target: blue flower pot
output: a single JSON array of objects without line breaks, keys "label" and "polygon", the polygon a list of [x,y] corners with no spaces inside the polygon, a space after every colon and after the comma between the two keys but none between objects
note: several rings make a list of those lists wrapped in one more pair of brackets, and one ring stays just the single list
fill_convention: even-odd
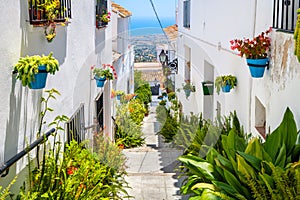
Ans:
[{"label": "blue flower pot", "polygon": [[106,80],[106,77],[102,77],[100,78],[95,76],[94,79],[95,77],[97,87],[103,87]]},{"label": "blue flower pot", "polygon": [[46,67],[45,65],[41,65],[38,67],[39,71],[38,73],[34,75],[34,79],[33,81],[29,83],[29,88],[34,89],[40,89],[45,88],[48,72],[46,71]]},{"label": "blue flower pot", "polygon": [[191,90],[184,90],[186,98],[188,98],[190,95],[191,94]]},{"label": "blue flower pot", "polygon": [[269,60],[268,58],[264,58],[262,59],[246,59],[247,61],[247,63],[249,67],[251,75],[254,78],[259,78],[263,77],[265,69],[268,64]]},{"label": "blue flower pot", "polygon": [[117,100],[120,100],[121,99],[121,95],[117,95]]},{"label": "blue flower pot", "polygon": [[226,93],[230,92],[231,88],[231,86],[229,85],[225,85],[227,86],[222,87],[222,91],[225,93]]}]

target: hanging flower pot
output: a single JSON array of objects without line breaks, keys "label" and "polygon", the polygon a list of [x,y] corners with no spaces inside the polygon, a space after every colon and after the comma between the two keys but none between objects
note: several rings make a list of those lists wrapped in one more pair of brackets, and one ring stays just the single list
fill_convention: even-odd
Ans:
[{"label": "hanging flower pot", "polygon": [[214,84],[216,89],[216,93],[219,94],[219,93],[222,88],[222,92],[227,93],[236,86],[237,82],[237,78],[235,76],[231,75],[223,75],[221,76],[217,76],[215,80],[215,82]]},{"label": "hanging flower pot", "polygon": [[29,88],[34,89],[40,89],[45,88],[48,72],[46,70],[46,65],[40,65],[38,68],[38,73],[36,74],[34,74],[34,79],[30,82],[29,83]]},{"label": "hanging flower pot", "polygon": [[117,100],[120,100],[122,95],[117,95]]},{"label": "hanging flower pot", "polygon": [[261,59],[245,59],[247,60],[247,64],[249,67],[250,73],[253,78],[259,78],[263,77],[265,69],[268,64],[269,60],[268,58],[263,58]]},{"label": "hanging flower pot", "polygon": [[44,55],[42,56],[37,55],[21,57],[18,62],[14,67],[13,73],[17,73],[18,74],[16,78],[20,80],[21,81],[23,86],[27,86],[32,89],[41,89],[45,87],[48,73],[53,74],[55,74],[59,69],[59,64],[58,60],[53,57],[52,52],[47,56]]},{"label": "hanging flower pot", "polygon": [[191,92],[191,90],[187,89],[189,90],[184,90],[186,98],[188,98],[190,96]]},{"label": "hanging flower pot", "polygon": [[106,77],[100,77],[100,78],[96,76],[93,78],[95,78],[97,87],[103,87],[106,80]]},{"label": "hanging flower pot", "polygon": [[228,83],[228,85],[222,87],[222,92],[226,93],[230,92],[231,88],[231,87]]}]

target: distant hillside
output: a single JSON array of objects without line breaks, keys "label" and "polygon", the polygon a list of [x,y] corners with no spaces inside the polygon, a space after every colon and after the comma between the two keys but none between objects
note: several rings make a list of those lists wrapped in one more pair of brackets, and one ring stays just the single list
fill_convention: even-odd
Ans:
[{"label": "distant hillside", "polygon": [[135,62],[156,62],[156,57],[157,53],[156,50],[156,46],[159,44],[167,44],[167,40],[164,34],[154,34],[152,35],[138,36],[132,36],[131,39],[131,44],[134,45],[135,55]]}]

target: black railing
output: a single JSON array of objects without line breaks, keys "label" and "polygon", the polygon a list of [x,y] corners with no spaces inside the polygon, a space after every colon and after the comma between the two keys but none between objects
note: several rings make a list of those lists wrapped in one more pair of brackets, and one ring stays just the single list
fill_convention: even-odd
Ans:
[{"label": "black railing", "polygon": [[273,28],[274,28],[281,31],[290,32],[294,32],[297,18],[297,8],[298,10],[300,3],[299,5],[300,0],[274,0],[273,3]]},{"label": "black railing", "polygon": [[[51,130],[46,133],[42,136],[40,137],[29,146],[17,154],[9,160],[3,164],[0,168],[0,173],[1,177],[5,177],[9,172],[9,168],[14,164],[28,153],[33,149],[39,145],[45,142],[51,134],[55,132],[55,130],[53,127]],[[4,175],[3,172],[6,172]]]},{"label": "black railing", "polygon": [[67,140],[68,145],[72,140],[76,140],[79,144],[80,143],[85,140],[85,131],[84,112],[84,104],[81,104],[79,108],[77,110],[69,120],[66,124]]},{"label": "black railing", "polygon": [[[71,0],[58,0],[59,3],[56,3],[56,1],[52,0],[51,3],[46,3],[45,4],[46,0],[30,0],[28,1],[29,13],[29,20],[30,24],[35,25],[42,25],[53,19],[54,22],[65,22],[67,18],[71,18]],[[46,9],[50,4],[54,4],[56,7],[53,13],[54,13],[55,17],[49,15],[51,14]]]}]

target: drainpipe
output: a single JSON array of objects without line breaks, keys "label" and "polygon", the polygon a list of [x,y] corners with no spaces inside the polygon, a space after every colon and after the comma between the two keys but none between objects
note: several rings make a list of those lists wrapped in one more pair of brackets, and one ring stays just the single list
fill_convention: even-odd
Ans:
[{"label": "drainpipe", "polygon": [[[252,122],[251,124],[252,117],[252,112],[251,114],[252,108],[252,98],[253,82],[252,78],[250,75],[249,82],[249,108],[248,112],[249,112],[248,130],[249,134],[251,131]],[[253,26],[252,33],[254,39],[255,36],[255,32],[257,13],[257,0],[255,0],[254,3],[254,9],[253,22]]]}]

